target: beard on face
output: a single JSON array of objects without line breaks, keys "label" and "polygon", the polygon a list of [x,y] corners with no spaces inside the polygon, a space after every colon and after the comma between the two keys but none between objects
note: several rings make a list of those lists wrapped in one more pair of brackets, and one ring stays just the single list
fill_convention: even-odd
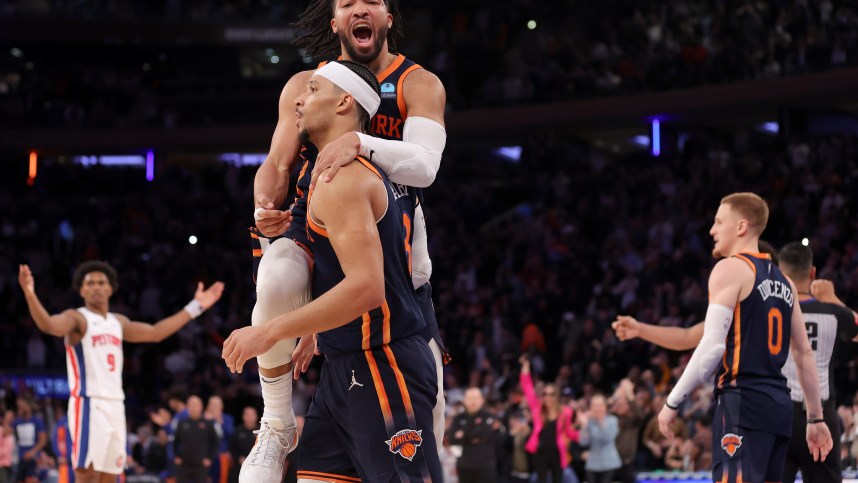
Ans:
[{"label": "beard on face", "polygon": [[388,34],[388,28],[386,25],[378,31],[373,33],[374,37],[371,52],[367,54],[358,53],[356,47],[351,43],[350,32],[338,31],[338,35],[341,43],[345,48],[347,55],[354,61],[363,64],[368,64],[378,57]]},{"label": "beard on face", "polygon": [[306,128],[301,128],[299,131],[299,139],[302,144],[307,144],[309,141],[309,134]]}]

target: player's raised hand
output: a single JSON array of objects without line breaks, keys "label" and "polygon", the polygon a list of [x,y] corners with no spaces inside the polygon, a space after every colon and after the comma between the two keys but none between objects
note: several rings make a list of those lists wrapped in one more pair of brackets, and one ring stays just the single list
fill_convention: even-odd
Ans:
[{"label": "player's raised hand", "polygon": [[206,310],[216,303],[221,297],[223,292],[224,286],[223,282],[218,281],[213,284],[207,289],[203,290],[204,286],[202,282],[199,282],[197,288],[194,298],[201,305],[204,310]]},{"label": "player's raised hand", "polygon": [[314,355],[321,355],[318,349],[317,334],[310,336],[306,336],[301,338],[291,356],[293,364],[293,379],[298,380],[301,373],[306,372]]},{"label": "player's raised hand", "polygon": [[833,447],[833,440],[828,426],[822,421],[817,423],[807,424],[806,433],[806,439],[809,449],[814,461],[824,461]]},{"label": "player's raised hand", "polygon": [[22,289],[26,293],[34,293],[34,278],[28,265],[23,264],[19,266],[19,283]]},{"label": "player's raised hand", "polygon": [[318,154],[312,174],[311,179],[311,186],[314,186],[319,178],[324,173],[323,181],[329,182],[336,174],[341,167],[354,161],[359,154],[361,145],[360,139],[355,132],[349,132],[344,134],[334,141],[325,146]]},{"label": "player's raised hand", "polygon": [[660,431],[668,440],[672,440],[675,436],[671,426],[677,416],[677,411],[672,409],[671,410],[666,404],[658,415],[658,422]]},{"label": "player's raised hand", "polygon": [[618,315],[616,320],[611,324],[619,340],[624,341],[637,338],[640,334],[640,324],[634,317],[623,315]]},{"label": "player's raised hand", "polygon": [[811,282],[810,291],[812,296],[821,302],[832,303],[837,303],[839,301],[836,295],[834,285],[832,281],[823,279],[817,279]]},{"label": "player's raised hand", "polygon": [[267,337],[263,326],[248,326],[234,331],[226,340],[223,347],[222,356],[231,372],[236,373],[241,373],[244,365],[250,358],[255,357],[270,350],[274,345],[276,341]]}]

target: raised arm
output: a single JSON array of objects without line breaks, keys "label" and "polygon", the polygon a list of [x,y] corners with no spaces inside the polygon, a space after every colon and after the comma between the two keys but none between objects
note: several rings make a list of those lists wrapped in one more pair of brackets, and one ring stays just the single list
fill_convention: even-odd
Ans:
[{"label": "raised arm", "polygon": [[703,335],[704,322],[700,322],[689,328],[671,327],[664,327],[641,322],[630,316],[619,315],[612,325],[619,339],[623,341],[640,338],[659,346],[670,350],[681,351],[693,349],[698,345]]},{"label": "raised arm", "polygon": [[123,327],[123,338],[129,342],[160,342],[176,332],[189,322],[200,315],[220,299],[225,285],[221,282],[216,282],[207,289],[203,291],[203,283],[199,281],[194,299],[178,312],[153,324],[132,321],[122,315],[117,315]]},{"label": "raised arm", "polygon": [[35,293],[34,284],[34,278],[28,265],[19,265],[19,282],[24,294],[30,314],[40,331],[53,336],[63,337],[75,333],[81,336],[86,332],[86,319],[76,310],[69,309],[55,315],[50,315],[44,307]]},{"label": "raised arm", "polygon": [[320,151],[313,174],[313,183],[327,169],[326,181],[332,180],[340,166],[350,163],[359,154],[375,162],[393,182],[413,187],[424,188],[432,184],[439,169],[443,150],[446,144],[446,131],[444,125],[446,94],[443,85],[438,77],[423,69],[417,69],[407,76],[403,84],[405,119],[402,132],[402,141],[381,139],[367,134],[353,132],[347,133]]},{"label": "raised arm", "polygon": [[520,359],[521,366],[520,375],[520,385],[525,397],[525,398],[532,413],[538,413],[540,409],[540,404],[535,392],[534,385],[530,369],[530,363],[526,356],[522,356]]},{"label": "raised arm", "polygon": [[257,215],[257,226],[265,236],[275,236],[285,231],[291,218],[284,212],[279,211],[286,199],[290,181],[290,172],[299,154],[301,146],[298,129],[295,123],[295,108],[294,101],[306,87],[307,81],[312,74],[312,70],[295,74],[282,89],[278,104],[278,120],[267,157],[257,171],[254,182],[254,201],[256,209],[266,210]]},{"label": "raised arm", "polygon": [[[806,415],[807,419],[806,438],[809,450],[815,461],[823,461],[834,446],[830,432],[824,420],[819,388],[819,379],[814,354],[806,333],[805,319],[802,313],[799,302],[794,304],[791,322],[791,328],[790,351],[796,366],[799,382],[805,397]],[[793,293],[797,293],[797,289],[791,280],[790,283]]]},{"label": "raised arm", "polygon": [[275,318],[263,325],[247,327],[234,331],[224,344],[223,357],[231,370],[240,372],[244,364],[248,359],[268,350],[276,341],[326,331],[346,324],[366,312],[383,304],[385,295],[382,247],[376,224],[376,213],[383,213],[387,202],[387,194],[384,186],[375,175],[361,165],[354,163],[343,168],[342,173],[329,184],[319,185],[313,193],[312,216],[324,225],[345,277],[332,289],[301,308]]}]

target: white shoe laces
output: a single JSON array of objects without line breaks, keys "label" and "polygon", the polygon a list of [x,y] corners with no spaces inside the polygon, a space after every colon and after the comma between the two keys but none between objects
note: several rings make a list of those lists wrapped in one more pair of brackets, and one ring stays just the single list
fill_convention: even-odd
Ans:
[{"label": "white shoe laces", "polygon": [[250,464],[260,464],[255,461],[260,458],[260,454],[264,446],[264,454],[262,454],[262,465],[267,466],[274,462],[282,464],[283,457],[282,452],[288,452],[290,445],[288,441],[284,443],[285,437],[285,431],[279,431],[270,427],[267,423],[262,423],[261,428],[252,432],[258,436],[258,439],[249,458],[253,462]]}]

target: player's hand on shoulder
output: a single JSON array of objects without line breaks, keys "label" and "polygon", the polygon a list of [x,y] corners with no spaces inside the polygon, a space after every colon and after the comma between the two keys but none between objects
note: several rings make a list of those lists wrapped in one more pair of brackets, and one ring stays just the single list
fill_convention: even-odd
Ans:
[{"label": "player's hand on shoulder", "polygon": [[829,303],[834,303],[837,299],[833,282],[829,280],[821,279],[817,279],[812,282],[810,288],[811,295],[819,301]]},{"label": "player's hand on shoulder", "polygon": [[22,289],[26,293],[34,293],[34,278],[30,269],[28,265],[24,264],[19,265],[19,283]]},{"label": "player's hand on shoulder", "polygon": [[330,182],[334,177],[341,167],[354,161],[359,154],[361,145],[360,139],[355,132],[347,132],[334,141],[327,145],[319,151],[312,174],[311,181],[311,189],[314,187],[320,176],[324,174],[323,181]]},{"label": "player's hand on shoulder", "polygon": [[619,340],[624,341],[634,339],[640,336],[640,324],[634,317],[623,315],[618,315],[615,321],[612,323],[612,327],[616,334]]},{"label": "player's hand on shoulder", "polygon": [[312,334],[314,335],[302,337],[299,341],[291,355],[293,366],[293,377],[296,381],[300,378],[300,374],[306,372],[314,355],[320,355],[318,348],[318,338],[317,334]]},{"label": "player's hand on shoulder", "polygon": [[209,288],[204,290],[204,284],[199,281],[194,298],[203,308],[205,311],[213,305],[221,298],[224,288],[224,283],[219,281],[211,285]]}]

